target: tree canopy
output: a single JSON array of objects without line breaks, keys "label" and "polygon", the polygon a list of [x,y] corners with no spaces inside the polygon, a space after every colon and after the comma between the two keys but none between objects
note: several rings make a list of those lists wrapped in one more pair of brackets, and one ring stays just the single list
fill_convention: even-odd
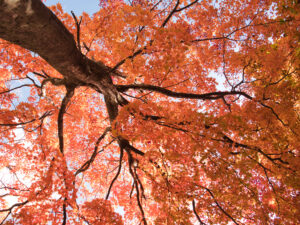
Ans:
[{"label": "tree canopy", "polygon": [[7,224],[199,224],[299,224],[299,168],[300,94],[299,69],[300,55],[299,4],[296,0],[100,0],[94,15],[64,12],[60,4],[47,8],[41,0],[0,0],[0,102],[0,224]]}]

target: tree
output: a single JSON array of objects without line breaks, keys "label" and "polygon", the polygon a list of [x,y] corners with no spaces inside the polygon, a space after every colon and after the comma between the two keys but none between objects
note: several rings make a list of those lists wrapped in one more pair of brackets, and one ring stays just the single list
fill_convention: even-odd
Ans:
[{"label": "tree", "polygon": [[[0,0],[1,75],[0,86],[1,171],[12,178],[1,181],[1,224],[111,224],[299,224],[299,128],[300,123],[299,80],[299,3],[295,0],[224,0],[220,1],[156,0],[100,0],[98,12],[93,15],[83,13],[81,17],[63,12],[60,4],[48,8],[39,0]],[[14,92],[29,87],[29,94],[22,97]]]}]

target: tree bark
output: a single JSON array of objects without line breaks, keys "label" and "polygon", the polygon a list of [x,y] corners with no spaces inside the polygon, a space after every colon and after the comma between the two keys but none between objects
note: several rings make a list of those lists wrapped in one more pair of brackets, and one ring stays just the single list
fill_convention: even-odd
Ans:
[{"label": "tree bark", "polygon": [[[39,0],[0,0],[0,38],[4,39],[38,54],[54,68],[64,76],[67,84],[75,86],[84,84],[93,86],[101,92],[105,97],[106,102],[110,102],[110,105],[114,105],[113,110],[116,110],[116,104],[124,104],[127,102],[118,92],[112,82],[110,75],[110,71],[103,65],[97,63],[89,59],[80,52],[77,47],[73,36],[56,16]],[[117,112],[111,112],[110,115],[114,117],[117,115]],[[111,117],[110,119],[115,119]]]}]

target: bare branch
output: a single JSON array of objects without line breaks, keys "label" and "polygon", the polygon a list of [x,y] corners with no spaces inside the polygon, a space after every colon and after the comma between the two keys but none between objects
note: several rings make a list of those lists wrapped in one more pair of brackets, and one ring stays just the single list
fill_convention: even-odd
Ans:
[{"label": "bare branch", "polygon": [[28,203],[30,201],[27,200],[21,203],[17,203],[13,205],[9,208],[5,209],[1,209],[0,212],[5,212],[13,210],[15,207],[22,206]]},{"label": "bare branch", "polygon": [[52,115],[52,112],[50,111],[46,111],[41,117],[34,119],[33,119],[29,121],[17,123],[10,123],[4,124],[0,124],[0,126],[4,126],[15,127],[20,125],[24,125],[34,122],[38,120],[42,120],[47,117]]},{"label": "bare branch", "polygon": [[108,200],[110,193],[111,190],[115,181],[116,181],[121,171],[122,165],[123,154],[124,152],[123,148],[120,147],[120,152],[119,161],[119,165],[118,170],[110,185],[105,199]]},{"label": "bare branch", "polygon": [[49,78],[50,77],[46,72],[42,70],[43,74],[33,71],[32,73],[43,78]]},{"label": "bare branch", "polygon": [[154,4],[150,11],[153,11],[162,1],[163,0],[159,0],[158,2]]},{"label": "bare branch", "polygon": [[162,24],[161,27],[161,28],[165,27],[168,22],[171,18],[174,13],[176,13],[176,11],[180,3],[180,2],[181,1],[177,0],[177,2],[175,6],[171,12],[169,14]]},{"label": "bare branch", "polygon": [[72,10],[71,13],[75,22],[77,30],[77,46],[80,52],[81,52],[80,36],[80,26],[82,21],[82,17],[80,17],[80,21],[79,22],[76,16]]},{"label": "bare branch", "polygon": [[[266,154],[263,150],[258,147],[254,146],[251,146],[237,142],[233,140],[229,137],[227,135],[223,134],[223,139],[211,139],[217,141],[222,141],[228,143],[233,146],[236,147],[240,147],[251,150],[258,152],[264,156],[269,160],[275,165],[279,166],[280,167],[284,167],[281,165],[283,164],[288,165],[289,163],[283,160],[279,157],[275,158],[270,157],[270,155]],[[282,164],[279,164],[275,161],[278,161],[282,163]],[[284,168],[291,170],[291,168],[285,167]],[[236,152],[235,154],[237,154]]]},{"label": "bare branch", "polygon": [[[137,50],[131,55],[123,59],[112,68],[110,72],[111,73],[118,69],[118,68],[126,62],[126,60],[130,59],[134,59],[136,56],[140,55],[143,51],[147,49],[148,46],[151,46],[154,40],[152,39],[151,39],[148,44],[141,48]],[[177,9],[181,1],[177,0],[177,2],[174,8],[173,9],[164,21],[161,26],[161,28],[165,27],[168,22],[171,18],[174,13],[179,12],[191,6],[197,2],[198,0],[195,1],[182,8],[178,9]],[[157,2],[160,3],[160,2],[161,1]]]},{"label": "bare branch", "polygon": [[[233,41],[238,41],[229,37],[239,31],[243,30],[250,27],[263,26],[278,23],[282,23],[282,21],[271,21],[266,23],[250,24],[254,21],[252,20],[251,19],[250,23],[246,24],[245,26],[239,27],[234,30],[226,35],[217,37],[203,38],[196,39],[191,41],[192,42],[199,42],[208,41],[217,40],[221,40],[225,39]],[[288,22],[292,20],[293,19],[289,19],[284,22]],[[243,40],[238,40],[241,41],[245,41]]]},{"label": "bare branch", "polygon": [[137,178],[135,175],[135,174],[132,169],[133,164],[134,160],[130,152],[127,151],[128,155],[129,169],[129,171],[132,177],[134,182],[134,186],[136,191],[136,195],[137,203],[142,215],[142,220],[144,223],[144,225],[147,225],[147,223],[144,211],[141,203],[140,196],[139,188]]},{"label": "bare branch", "polygon": [[199,221],[200,225],[206,225],[204,222],[203,223],[196,211],[195,200],[193,199],[192,203],[193,211],[198,221]]},{"label": "bare branch", "polygon": [[11,89],[1,92],[0,93],[0,94],[4,94],[18,89],[25,87],[31,87],[34,85],[32,84],[24,84],[22,85],[21,85],[17,87]]},{"label": "bare branch", "polygon": [[18,207],[23,206],[29,202],[27,199],[26,201],[19,203],[17,203],[6,209],[4,209],[0,210],[0,212],[8,212],[8,213],[1,222],[0,225],[4,224],[5,221],[9,216],[12,212],[12,210],[16,207]]},{"label": "bare branch", "polygon": [[275,188],[269,177],[267,173],[267,170],[264,168],[263,168],[265,175],[269,184],[270,185],[275,197],[275,201],[276,199],[278,214],[280,210],[280,206],[277,195]]},{"label": "bare branch", "polygon": [[117,89],[122,92],[123,92],[129,89],[137,89],[154,91],[171,97],[180,98],[196,99],[207,100],[212,100],[221,99],[225,96],[230,95],[241,95],[251,100],[253,98],[252,97],[244,92],[240,91],[234,91],[214,92],[202,94],[184,93],[178,92],[174,92],[165,88],[157,86],[144,84],[131,84],[129,85],[116,85]]},{"label": "bare branch", "polygon": [[59,146],[60,151],[63,155],[64,151],[64,146],[63,129],[63,117],[66,110],[67,105],[74,94],[74,88],[67,88],[67,92],[65,96],[62,101],[58,116],[58,128]]},{"label": "bare branch", "polygon": [[203,188],[208,192],[213,199],[218,208],[229,218],[237,225],[239,225],[239,223],[237,223],[235,219],[228,213],[226,212],[215,198],[215,197],[210,189],[209,189],[205,187],[201,187]]},{"label": "bare branch", "polygon": [[66,206],[66,200],[65,198],[63,205],[63,220],[62,225],[66,225],[67,221],[67,217]]},{"label": "bare branch", "polygon": [[146,46],[136,51],[131,55],[123,59],[113,67],[110,71],[110,73],[112,73],[117,70],[120,66],[126,62],[126,60],[131,59],[133,59],[140,54],[148,47]]},{"label": "bare branch", "polygon": [[199,1],[197,0],[194,1],[187,5],[179,9],[176,9],[176,12],[179,12],[184,10],[190,7]]},{"label": "bare branch", "polygon": [[75,176],[76,176],[81,173],[87,170],[93,162],[95,159],[97,155],[98,154],[104,150],[98,152],[98,148],[101,141],[102,140],[103,140],[108,132],[112,130],[111,129],[110,127],[107,127],[104,132],[98,139],[96,142],[94,150],[89,160],[88,160],[76,171]]}]

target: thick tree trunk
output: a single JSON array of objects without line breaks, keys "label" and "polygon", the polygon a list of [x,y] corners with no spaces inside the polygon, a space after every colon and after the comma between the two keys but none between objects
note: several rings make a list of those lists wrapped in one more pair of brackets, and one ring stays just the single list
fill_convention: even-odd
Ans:
[{"label": "thick tree trunk", "polygon": [[[98,89],[104,94],[106,101],[110,101],[112,105],[125,103],[125,101],[120,95],[113,84],[107,68],[103,65],[98,64],[84,56],[77,48],[73,35],[69,32],[59,19],[39,0],[0,0],[0,38],[4,39],[38,54],[66,78],[66,82],[72,85],[78,85],[81,83],[91,85]],[[117,113],[110,113],[115,117]]]}]

